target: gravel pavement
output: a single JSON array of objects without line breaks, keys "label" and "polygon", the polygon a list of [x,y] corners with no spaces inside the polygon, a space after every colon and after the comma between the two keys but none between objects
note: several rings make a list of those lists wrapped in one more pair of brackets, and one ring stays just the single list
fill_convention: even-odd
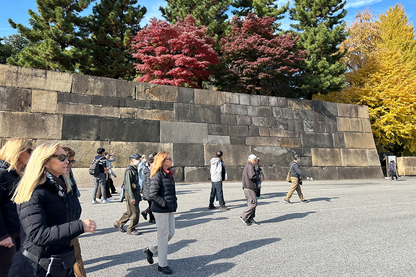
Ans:
[{"label": "gravel pavement", "polygon": [[[264,182],[256,213],[256,219],[261,225],[245,226],[238,217],[247,206],[240,182],[224,182],[224,198],[230,211],[207,210],[211,183],[177,184],[178,210],[176,214],[176,233],[169,245],[168,263],[176,276],[184,277],[229,276],[416,276],[416,178],[406,177],[397,181],[377,180],[312,181],[302,186],[304,196],[310,203],[301,203],[295,192],[292,198],[292,204],[285,204],[283,200],[291,184],[284,182]],[[82,219],[91,218],[97,222],[98,229],[96,234],[84,234],[80,236],[83,259],[88,276],[107,277],[130,276],[163,276],[157,269],[157,257],[153,265],[148,264],[142,250],[156,240],[156,226],[140,218],[138,229],[142,234],[134,237],[120,232],[111,225],[126,209],[125,202],[121,203],[114,199],[108,204],[91,204],[92,188],[81,187]],[[147,202],[140,202],[140,209],[146,208]]]}]

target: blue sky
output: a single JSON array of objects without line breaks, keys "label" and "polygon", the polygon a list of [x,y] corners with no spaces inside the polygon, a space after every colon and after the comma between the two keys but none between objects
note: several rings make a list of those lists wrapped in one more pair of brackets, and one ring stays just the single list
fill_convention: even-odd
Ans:
[{"label": "blue sky", "polygon": [[[29,25],[28,22],[29,17],[28,13],[28,9],[36,10],[36,0],[0,0],[0,37],[6,36],[17,33],[15,29],[11,28],[8,22],[8,18],[12,18],[17,23],[21,23],[25,25]],[[358,10],[362,10],[367,7],[371,9],[374,14],[379,14],[398,3],[402,4],[411,22],[416,23],[416,0],[404,0],[400,1],[392,0],[347,0],[347,6],[348,14],[345,20],[348,22],[352,21]],[[151,17],[161,18],[161,14],[159,11],[159,6],[165,6],[165,0],[139,0],[139,4],[146,7],[147,11],[142,26],[147,23]],[[282,21],[282,28],[286,30],[290,28],[290,22],[287,18]],[[284,4],[289,0],[276,0],[279,5],[280,6]],[[92,4],[86,14],[90,13]],[[293,4],[293,0],[289,1]],[[96,0],[97,3],[100,0]]]}]

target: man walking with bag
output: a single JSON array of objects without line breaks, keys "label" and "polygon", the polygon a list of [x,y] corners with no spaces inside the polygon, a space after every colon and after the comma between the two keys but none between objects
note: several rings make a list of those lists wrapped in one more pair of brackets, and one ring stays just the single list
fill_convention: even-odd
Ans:
[{"label": "man walking with bag", "polygon": [[300,156],[296,154],[294,157],[294,160],[290,163],[289,168],[289,174],[292,185],[284,200],[285,203],[290,204],[291,204],[290,199],[295,189],[302,203],[305,203],[309,201],[305,199],[304,198],[301,189],[300,185],[302,184],[301,179],[301,177],[306,178],[309,182],[310,178],[303,174],[303,173],[299,168],[298,164],[300,160]]},{"label": "man walking with bag", "polygon": [[242,183],[245,196],[247,200],[247,209],[241,214],[240,218],[248,227],[252,224],[259,224],[254,220],[257,204],[257,199],[255,190],[258,188],[258,182],[260,181],[260,177],[254,167],[258,162],[258,158],[254,154],[250,154],[248,158],[248,162],[245,167],[243,171],[242,179]]}]

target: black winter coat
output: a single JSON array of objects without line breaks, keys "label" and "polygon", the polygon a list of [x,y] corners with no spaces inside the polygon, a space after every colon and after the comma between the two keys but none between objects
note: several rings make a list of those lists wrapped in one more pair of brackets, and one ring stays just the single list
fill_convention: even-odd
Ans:
[{"label": "black winter coat", "polygon": [[7,171],[10,166],[7,162],[0,160],[0,241],[10,236],[8,234],[18,233],[20,230],[20,223],[17,211],[16,204],[11,201],[15,188],[20,179],[19,174],[15,170]]},{"label": "black winter coat", "polygon": [[172,176],[168,176],[163,169],[153,175],[150,182],[149,199],[151,201],[154,203],[151,207],[152,212],[163,213],[176,212],[177,206],[177,201],[175,187],[175,183]]},{"label": "black winter coat", "polygon": [[[24,240],[22,244],[22,249],[26,250],[40,258],[46,258],[52,255],[60,253],[70,248],[70,241],[84,232],[83,225],[81,220],[69,221],[68,216],[66,199],[66,195],[62,195],[62,190],[59,190],[57,184],[48,177],[45,183],[35,188],[29,201],[16,206],[21,223],[23,232]],[[9,277],[34,276],[45,276],[46,273],[41,266],[28,259],[18,251],[13,258],[12,264],[8,274]]]}]

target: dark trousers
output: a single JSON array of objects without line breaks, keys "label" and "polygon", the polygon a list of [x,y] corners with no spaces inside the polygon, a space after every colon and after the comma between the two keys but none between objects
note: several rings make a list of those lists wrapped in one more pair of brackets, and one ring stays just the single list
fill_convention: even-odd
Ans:
[{"label": "dark trousers", "polygon": [[255,217],[255,213],[257,205],[257,200],[255,191],[253,190],[244,189],[244,193],[247,200],[247,208],[241,215],[241,216],[245,221],[249,222]]},{"label": "dark trousers", "polygon": [[151,210],[152,201],[147,201],[148,203],[148,208],[144,211],[148,214],[149,214],[150,217],[149,220],[155,220],[153,213]]},{"label": "dark trousers", "polygon": [[103,198],[106,199],[107,197],[105,194],[105,184],[106,182],[105,177],[105,173],[101,173],[97,176],[94,176],[94,183],[93,196],[93,200],[96,200],[98,188],[100,187],[102,192],[104,193]]},{"label": "dark trousers", "polygon": [[[105,185],[105,192],[106,198],[111,198],[112,196],[110,190],[110,183],[109,181],[110,179],[112,183],[112,181],[110,177],[106,180]],[[99,186],[97,192],[96,197],[98,198],[96,199],[101,199],[102,194],[101,190],[101,186]]]},{"label": "dark trousers", "polygon": [[7,277],[8,271],[11,265],[12,259],[15,253],[19,250],[20,246],[20,238],[19,233],[18,231],[16,235],[11,235],[11,238],[14,245],[10,248],[2,246],[0,246],[0,277]]},{"label": "dark trousers", "polygon": [[110,173],[107,181],[108,185],[108,186],[112,194],[113,192],[113,195],[116,191],[116,187],[115,189],[114,183],[111,177],[109,176],[111,176]]},{"label": "dark trousers", "polygon": [[218,181],[220,182],[212,182],[212,186],[210,196],[209,205],[212,206],[214,202],[215,197],[217,194],[220,206],[225,206],[225,203],[223,195],[223,188],[222,181]]},{"label": "dark trousers", "polygon": [[[127,211],[121,217],[118,222],[119,226],[117,227],[123,228],[123,227],[130,219],[130,224],[127,229],[128,234],[129,233],[135,230],[139,222],[140,211],[139,206],[139,204],[140,194],[137,198],[135,194],[136,201],[135,204],[131,203],[131,199],[129,194],[125,193]],[[139,194],[139,192],[135,193]]]}]

